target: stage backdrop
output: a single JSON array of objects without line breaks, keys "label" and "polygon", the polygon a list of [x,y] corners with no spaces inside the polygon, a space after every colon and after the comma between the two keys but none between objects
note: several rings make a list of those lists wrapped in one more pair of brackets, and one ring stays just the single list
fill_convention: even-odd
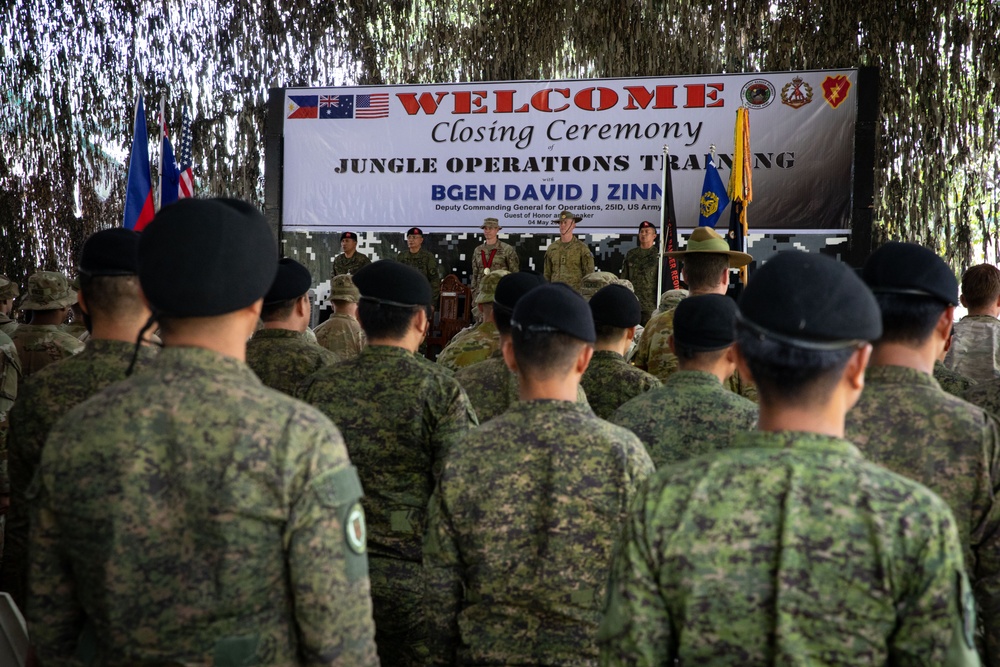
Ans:
[{"label": "stage backdrop", "polygon": [[679,227],[696,226],[707,152],[715,145],[722,179],[728,180],[734,143],[735,110],[742,104],[750,109],[754,197],[750,210],[750,230],[806,233],[850,230],[853,168],[857,114],[857,70],[810,71],[675,77],[284,89],[281,224],[284,232],[399,231],[418,225],[428,232],[462,232],[477,229],[484,217],[496,216],[507,233],[550,233],[559,212],[566,208],[584,217],[579,233],[633,233],[642,220],[659,221],[663,150],[667,146]]}]

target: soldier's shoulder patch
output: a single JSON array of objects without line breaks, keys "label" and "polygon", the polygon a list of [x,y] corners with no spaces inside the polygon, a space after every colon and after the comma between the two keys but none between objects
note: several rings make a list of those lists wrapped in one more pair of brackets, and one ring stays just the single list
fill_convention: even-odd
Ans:
[{"label": "soldier's shoulder patch", "polygon": [[348,547],[356,554],[360,555],[364,553],[366,549],[366,527],[364,511],[360,503],[355,503],[348,512],[347,517],[344,523],[345,536]]}]

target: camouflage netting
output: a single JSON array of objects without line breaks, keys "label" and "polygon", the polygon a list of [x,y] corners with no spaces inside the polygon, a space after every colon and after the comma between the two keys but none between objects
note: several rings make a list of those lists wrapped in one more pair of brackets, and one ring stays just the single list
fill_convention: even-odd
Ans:
[{"label": "camouflage netting", "polygon": [[168,100],[168,121],[176,129],[182,102],[193,107],[195,172],[198,193],[245,197],[260,203],[263,197],[263,140],[267,89],[272,86],[410,83],[444,81],[606,77],[875,66],[882,68],[880,141],[876,161],[875,237],[918,241],[942,252],[961,270],[979,251],[996,258],[1000,231],[1000,135],[1000,4],[994,0],[903,0],[873,5],[869,1],[769,0],[588,0],[405,1],[401,0],[243,0],[235,4],[91,0],[8,0],[0,11],[0,89],[6,97],[0,127],[0,271],[21,282],[35,268],[68,268],[85,236],[99,228],[120,224],[135,96],[143,92],[150,122],[162,95]]}]

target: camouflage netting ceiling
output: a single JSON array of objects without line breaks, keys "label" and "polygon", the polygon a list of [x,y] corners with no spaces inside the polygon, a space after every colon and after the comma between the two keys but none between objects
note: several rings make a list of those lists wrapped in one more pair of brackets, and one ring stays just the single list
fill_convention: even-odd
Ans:
[{"label": "camouflage netting ceiling", "polygon": [[239,196],[259,202],[263,199],[263,142],[267,88],[275,86],[412,83],[443,81],[609,77],[878,66],[882,73],[875,209],[875,239],[914,240],[939,250],[961,270],[980,252],[996,258],[1000,223],[1000,4],[994,0],[894,0],[874,4],[867,0],[587,0],[500,0],[478,2],[471,0],[243,0],[233,3],[191,3],[138,0],[7,0],[0,12],[0,90],[5,97],[0,129],[0,271],[21,282],[35,268],[68,268],[83,239],[96,229],[120,224],[134,101],[143,92],[150,122],[162,96],[168,100],[168,121],[176,129],[182,102],[193,108],[195,173],[198,193]]}]

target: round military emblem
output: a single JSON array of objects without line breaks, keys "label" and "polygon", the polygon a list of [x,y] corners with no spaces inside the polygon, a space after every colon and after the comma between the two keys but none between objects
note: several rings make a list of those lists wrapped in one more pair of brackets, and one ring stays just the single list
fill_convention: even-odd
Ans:
[{"label": "round military emblem", "polygon": [[364,513],[360,503],[355,503],[351,508],[344,526],[347,543],[350,549],[355,553],[360,555],[364,553],[366,548],[366,527]]},{"label": "round military emblem", "polygon": [[492,270],[488,267],[485,267],[483,271],[484,275],[489,275],[491,271]]},{"label": "round military emblem", "polygon": [[755,109],[760,109],[765,108],[772,103],[776,95],[776,91],[773,85],[769,81],[762,79],[754,79],[745,84],[741,91],[741,100],[749,107]]}]

